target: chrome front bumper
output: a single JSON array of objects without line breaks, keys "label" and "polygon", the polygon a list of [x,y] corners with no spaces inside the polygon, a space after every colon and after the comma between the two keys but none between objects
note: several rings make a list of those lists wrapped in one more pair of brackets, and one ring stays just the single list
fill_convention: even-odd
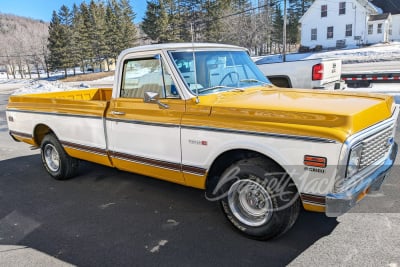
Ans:
[{"label": "chrome front bumper", "polygon": [[397,154],[398,149],[398,145],[394,143],[391,150],[390,155],[381,166],[374,171],[356,185],[347,190],[343,192],[337,193],[331,193],[326,196],[326,208],[325,212],[328,217],[336,217],[341,215],[345,213],[349,210],[367,193],[371,191],[378,191],[380,188],[385,178],[388,176],[393,165]]}]

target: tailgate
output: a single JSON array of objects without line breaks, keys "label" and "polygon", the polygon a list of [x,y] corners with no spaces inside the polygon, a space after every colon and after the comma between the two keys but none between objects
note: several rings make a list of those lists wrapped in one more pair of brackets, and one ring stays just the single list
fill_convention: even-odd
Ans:
[{"label": "tailgate", "polygon": [[329,60],[323,60],[322,63],[324,67],[323,81],[322,83],[324,84],[333,82],[338,81],[340,81],[341,77],[341,73],[342,63],[340,59],[333,59]]}]

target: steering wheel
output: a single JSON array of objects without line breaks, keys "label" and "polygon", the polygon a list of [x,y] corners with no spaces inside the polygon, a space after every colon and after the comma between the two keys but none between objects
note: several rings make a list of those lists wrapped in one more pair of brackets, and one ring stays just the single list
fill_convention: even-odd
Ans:
[{"label": "steering wheel", "polygon": [[[225,79],[227,79],[229,77],[231,81],[231,84],[237,83],[240,79],[239,73],[235,72],[236,71],[232,71],[230,72],[225,75],[224,76],[221,80],[219,84],[220,85],[222,85],[224,83]],[[236,79],[234,79],[234,76],[236,76]]]}]

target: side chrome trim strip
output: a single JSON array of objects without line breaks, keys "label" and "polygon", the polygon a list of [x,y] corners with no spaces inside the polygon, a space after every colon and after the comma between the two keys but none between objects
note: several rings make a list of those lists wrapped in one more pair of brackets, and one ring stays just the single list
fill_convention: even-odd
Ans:
[{"label": "side chrome trim strip", "polygon": [[106,118],[106,121],[120,122],[124,123],[133,124],[143,125],[150,126],[164,127],[173,128],[178,128],[181,126],[178,124],[167,123],[149,122],[137,120],[120,119],[110,118]]},{"label": "side chrome trim strip", "polygon": [[196,175],[203,176],[205,175],[207,171],[206,169],[194,166],[184,165],[179,164],[181,163],[171,162],[148,158],[130,154],[118,152],[112,151],[114,152],[109,152],[111,157],[123,160],[155,167],[181,172],[180,171],[187,173],[195,174]]},{"label": "side chrome trim strip", "polygon": [[[171,162],[160,160],[148,158],[130,154],[118,152],[112,151],[114,152],[109,152],[110,156],[110,157],[141,164],[169,170],[188,173],[200,176],[204,176],[207,172],[207,169],[199,167],[187,165],[183,165],[179,163]],[[70,148],[103,156],[108,156],[108,151],[105,149],[83,145],[70,142],[66,141],[60,141],[63,146]]]},{"label": "side chrome trim strip", "polygon": [[18,137],[33,139],[33,135],[32,134],[15,131],[11,130],[9,131],[10,135],[20,136]]},{"label": "side chrome trim strip", "polygon": [[106,121],[112,121],[126,123],[144,125],[150,126],[165,127],[181,127],[181,129],[193,130],[197,130],[217,132],[226,133],[237,134],[241,134],[254,136],[258,136],[278,138],[282,138],[289,139],[306,141],[310,142],[327,143],[337,143],[337,141],[325,138],[321,138],[308,136],[299,136],[273,133],[259,132],[240,130],[224,128],[217,128],[205,126],[194,126],[186,125],[172,124],[152,122],[147,122],[143,121],[133,120],[113,119],[107,118]]},{"label": "side chrome trim strip", "polygon": [[102,116],[92,115],[85,115],[75,114],[56,112],[50,112],[34,111],[28,110],[12,109],[8,109],[5,111],[10,112],[29,113],[34,114],[45,115],[49,115],[67,117],[76,117],[83,118],[98,119],[102,119]]},{"label": "side chrome trim strip", "polygon": [[182,125],[182,129],[197,130],[210,131],[226,133],[240,134],[256,136],[270,137],[279,138],[308,141],[310,142],[329,143],[337,143],[337,141],[329,139],[307,136],[299,136],[282,134],[274,133],[259,132],[240,130],[232,129],[220,128],[216,128],[205,126],[190,126]]},{"label": "side chrome trim strip", "polygon": [[[106,118],[106,121],[112,121],[126,123],[144,125],[150,126],[165,127],[169,127],[176,128],[180,127],[183,129],[208,131],[225,133],[238,134],[267,137],[288,139],[322,143],[337,143],[337,141],[331,139],[323,138],[308,136],[301,136],[273,133],[260,132],[240,130],[235,129],[223,128],[217,128],[205,126],[195,126],[174,124],[153,122],[149,122],[136,120],[126,120],[110,118]],[[82,115],[65,113],[53,112],[41,112],[22,110],[11,109],[7,109],[7,111],[26,113],[30,113],[46,115],[64,116],[69,117],[74,117],[96,119],[104,119],[100,116]]]},{"label": "side chrome trim strip", "polygon": [[85,145],[60,140],[60,142],[63,146],[74,149],[99,155],[103,156],[107,156],[107,152],[106,149],[99,148]]}]

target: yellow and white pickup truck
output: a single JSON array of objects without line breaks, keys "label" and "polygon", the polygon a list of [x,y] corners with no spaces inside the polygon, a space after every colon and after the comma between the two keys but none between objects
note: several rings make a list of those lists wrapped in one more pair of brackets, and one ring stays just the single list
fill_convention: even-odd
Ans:
[{"label": "yellow and white pickup truck", "polygon": [[183,44],[146,45],[126,50],[119,56],[113,89],[94,89],[11,96],[7,109],[7,117],[10,134],[15,139],[40,148],[43,165],[49,174],[57,179],[67,179],[77,174],[79,160],[85,160],[205,190],[207,199],[219,201],[226,217],[237,230],[252,238],[265,240],[282,235],[294,224],[301,209],[324,212],[329,216],[338,216],[349,210],[371,190],[378,190],[393,164],[397,153],[397,144],[393,141],[399,110],[390,96],[307,90],[284,89],[273,86],[254,64],[245,49],[234,46],[214,44]]}]

